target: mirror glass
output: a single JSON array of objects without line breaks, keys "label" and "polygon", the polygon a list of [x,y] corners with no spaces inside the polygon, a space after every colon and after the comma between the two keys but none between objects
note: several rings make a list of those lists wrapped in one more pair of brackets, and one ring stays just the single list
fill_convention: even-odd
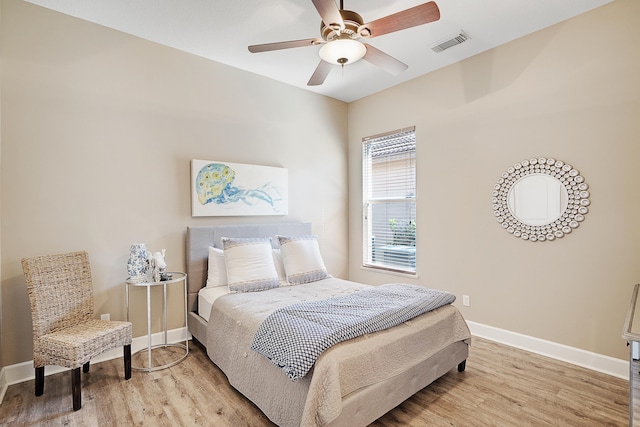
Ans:
[{"label": "mirror glass", "polygon": [[558,179],[545,174],[535,173],[520,178],[510,189],[508,195],[508,206],[513,216],[525,224],[532,225],[544,225],[551,224],[560,217],[567,207],[568,201],[568,193],[566,189]]},{"label": "mirror glass", "polygon": [[494,186],[492,197],[492,206],[498,223],[509,233],[516,237],[530,241],[548,241],[564,237],[578,227],[584,219],[590,204],[588,186],[579,172],[570,165],[558,160],[542,157],[523,160],[510,167],[503,173]]}]

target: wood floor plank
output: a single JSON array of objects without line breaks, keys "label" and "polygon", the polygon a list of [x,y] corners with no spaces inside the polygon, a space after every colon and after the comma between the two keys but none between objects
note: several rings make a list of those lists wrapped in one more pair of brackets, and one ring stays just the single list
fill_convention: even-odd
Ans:
[{"label": "wood floor plank", "polygon": [[[629,390],[627,381],[489,341],[474,337],[466,371],[459,374],[455,368],[373,423],[371,427],[410,426],[420,427],[429,426],[508,426],[628,426],[628,406]],[[205,426],[228,427],[244,426],[269,427],[274,426],[257,407],[230,386],[225,376],[208,358],[201,345],[191,343],[189,356],[181,363],[167,369],[153,372],[134,371],[131,379],[125,382],[122,358],[92,365],[89,373],[82,375],[82,409],[74,412],[72,408],[70,374],[67,372],[46,376],[44,396],[34,397],[34,380],[9,386],[0,409],[0,426]],[[166,363],[182,350],[175,348],[168,351],[153,352],[154,365]],[[146,360],[146,354],[136,356],[134,365]]]}]

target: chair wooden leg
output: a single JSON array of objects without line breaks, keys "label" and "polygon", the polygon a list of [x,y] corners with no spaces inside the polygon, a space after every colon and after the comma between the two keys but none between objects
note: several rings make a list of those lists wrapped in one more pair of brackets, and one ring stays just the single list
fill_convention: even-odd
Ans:
[{"label": "chair wooden leg", "polygon": [[124,362],[125,376],[125,380],[129,380],[131,377],[131,372],[132,368],[131,363],[131,345],[130,344],[124,346]]},{"label": "chair wooden leg", "polygon": [[35,396],[41,396],[43,393],[44,387],[45,367],[43,366],[35,368]]},{"label": "chair wooden leg", "polygon": [[90,362],[86,362],[83,366],[83,373],[88,373],[89,371],[90,366]]},{"label": "chair wooden leg", "polygon": [[81,378],[80,367],[72,369],[72,386],[73,406],[73,410],[76,411],[80,409],[82,404],[81,401]]}]

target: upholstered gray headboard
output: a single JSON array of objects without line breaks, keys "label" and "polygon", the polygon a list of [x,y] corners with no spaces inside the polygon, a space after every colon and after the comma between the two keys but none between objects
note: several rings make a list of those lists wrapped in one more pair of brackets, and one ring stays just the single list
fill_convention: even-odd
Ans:
[{"label": "upholstered gray headboard", "polygon": [[[311,234],[311,223],[275,223],[271,224],[250,224],[207,226],[187,226],[186,247],[187,281],[188,289],[188,306],[190,311],[197,311],[197,298],[199,290],[206,285],[208,264],[208,246],[221,247],[221,237],[274,237],[279,234],[292,236]],[[277,240],[272,238],[272,244],[277,246]]]}]

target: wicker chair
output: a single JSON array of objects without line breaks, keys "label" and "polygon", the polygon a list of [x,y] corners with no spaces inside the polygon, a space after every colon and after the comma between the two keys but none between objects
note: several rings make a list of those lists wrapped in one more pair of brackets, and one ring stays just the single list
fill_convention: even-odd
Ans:
[{"label": "wicker chair", "polygon": [[87,374],[91,358],[119,346],[124,346],[124,360],[125,380],[131,378],[131,356],[132,326],[130,322],[98,320],[94,318],[94,301],[90,266],[87,252],[78,252],[22,259],[22,264],[28,292],[32,314],[35,379],[35,396],[43,395],[44,387],[45,365],[63,366],[71,369],[72,383],[73,410],[81,409],[81,383],[80,366]]}]

